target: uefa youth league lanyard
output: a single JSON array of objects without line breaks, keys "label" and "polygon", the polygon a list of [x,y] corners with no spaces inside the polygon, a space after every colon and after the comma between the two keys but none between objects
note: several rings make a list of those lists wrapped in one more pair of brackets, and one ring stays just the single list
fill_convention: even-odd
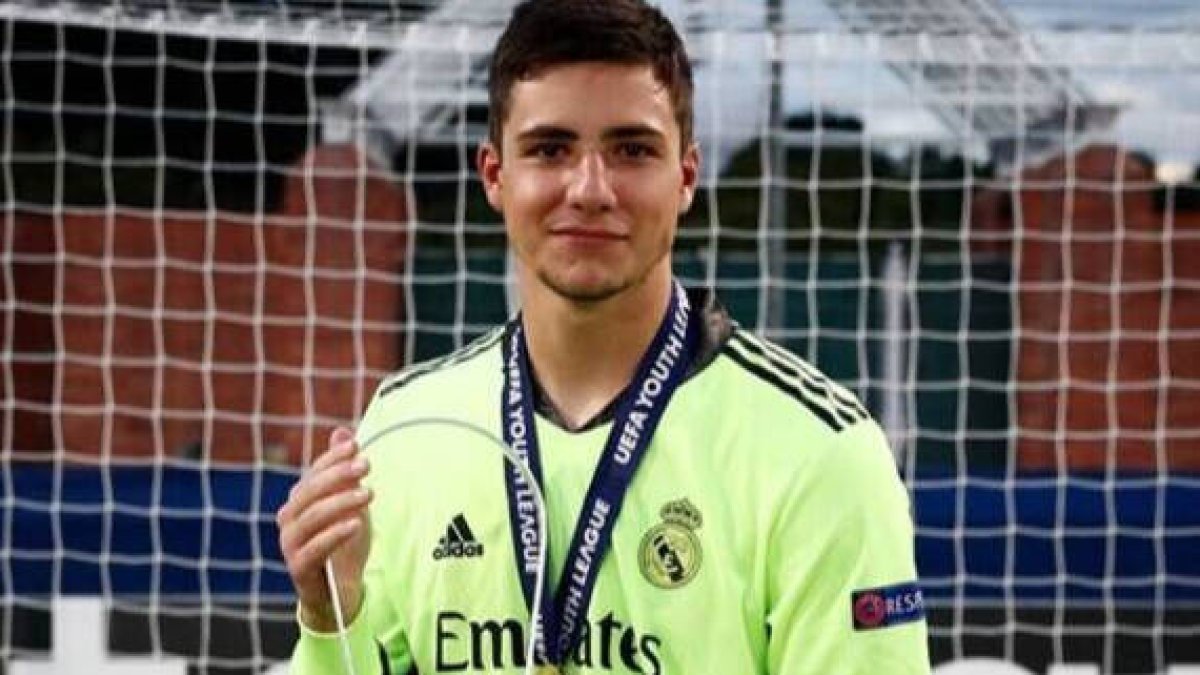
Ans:
[{"label": "uefa youth league lanyard", "polygon": [[[699,333],[685,291],[676,280],[667,312],[654,338],[640,362],[631,385],[618,400],[611,431],[585,497],[567,554],[566,565],[552,600],[543,594],[533,629],[539,662],[547,664],[562,664],[579,637],[601,563],[610,546],[612,530],[628,488],[672,394],[683,379]],[[505,349],[504,386],[501,405],[503,438],[526,464],[540,485],[544,485],[534,418],[534,409],[527,347],[521,320],[516,321]],[[540,537],[549,535],[538,530],[533,492],[518,469],[509,466],[505,472],[512,537],[526,605],[533,615],[534,589],[539,571],[548,574],[548,561],[539,560]]]}]

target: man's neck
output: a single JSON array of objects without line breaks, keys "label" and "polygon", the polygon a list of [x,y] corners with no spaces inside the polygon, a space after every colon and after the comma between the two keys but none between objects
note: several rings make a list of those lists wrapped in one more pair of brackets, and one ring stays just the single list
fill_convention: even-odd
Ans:
[{"label": "man's neck", "polygon": [[640,284],[602,302],[582,303],[570,301],[537,283],[527,283],[523,289],[523,315],[532,366],[541,388],[570,429],[578,429],[604,409],[629,384],[643,355],[658,329],[668,304],[671,290],[670,271],[654,271]]}]

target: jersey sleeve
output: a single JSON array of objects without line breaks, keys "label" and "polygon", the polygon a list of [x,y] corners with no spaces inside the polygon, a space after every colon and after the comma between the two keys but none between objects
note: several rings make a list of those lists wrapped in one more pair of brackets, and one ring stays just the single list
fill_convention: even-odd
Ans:
[{"label": "jersey sleeve", "polygon": [[[380,552],[386,548],[386,539],[389,535],[380,519],[371,518],[372,543],[364,571],[364,605],[359,614],[347,629],[347,638],[357,675],[407,675],[413,669],[413,659],[403,624],[389,598],[397,590],[391,586],[399,581],[390,577]],[[290,672],[294,675],[324,675],[345,671],[344,652],[339,634],[319,633],[307,628],[300,622],[300,636],[292,656]],[[377,395],[365,414],[357,431],[357,439],[360,444],[378,430],[382,414]],[[378,494],[377,485],[383,480],[373,464],[364,483]]]},{"label": "jersey sleeve", "polygon": [[768,671],[773,675],[886,673],[930,673],[923,601],[916,578],[909,499],[899,477],[885,439],[877,424],[867,419],[836,434],[797,470],[773,522],[768,547]]},{"label": "jersey sleeve", "polygon": [[[387,584],[391,583],[377,553],[381,548],[378,544],[379,535],[374,519],[372,523],[372,546],[364,572],[364,606],[355,619],[347,628],[347,638],[355,667],[354,672],[360,675],[406,675],[412,667],[412,657],[402,623],[389,602]],[[344,650],[338,633],[320,633],[307,628],[299,619],[300,635],[291,660],[291,675],[322,675],[344,671]]]},{"label": "jersey sleeve", "polygon": [[[363,610],[347,628],[346,638],[354,665],[354,672],[360,675],[403,675],[408,674],[412,665],[407,641],[397,622],[390,620],[379,593],[373,593],[368,579]],[[289,672],[293,675],[323,675],[345,671],[344,654],[341,638],[337,633],[321,633],[308,628],[298,619],[300,635],[293,653]]]}]

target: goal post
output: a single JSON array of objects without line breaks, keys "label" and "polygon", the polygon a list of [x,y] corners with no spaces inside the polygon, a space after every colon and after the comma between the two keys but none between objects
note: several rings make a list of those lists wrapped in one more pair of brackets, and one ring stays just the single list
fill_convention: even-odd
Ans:
[{"label": "goal post", "polygon": [[[663,0],[696,61],[696,136],[704,155],[699,192],[677,231],[675,270],[687,285],[714,287],[735,319],[809,360],[859,395],[884,426],[912,501],[935,667],[954,673],[1001,662],[1017,672],[1186,672],[1200,657],[1200,369],[1200,15],[1184,0],[1031,3],[1018,0]],[[294,638],[292,596],[275,538],[274,511],[334,425],[353,422],[385,374],[465,345],[514,311],[513,274],[501,225],[474,178],[473,153],[486,132],[486,67],[490,47],[513,4],[508,0],[276,2],[177,0],[107,3],[0,0],[0,668],[52,658],[56,607],[86,614],[68,599],[100,602],[111,658],[185,660],[197,673],[258,673],[283,661]]]}]

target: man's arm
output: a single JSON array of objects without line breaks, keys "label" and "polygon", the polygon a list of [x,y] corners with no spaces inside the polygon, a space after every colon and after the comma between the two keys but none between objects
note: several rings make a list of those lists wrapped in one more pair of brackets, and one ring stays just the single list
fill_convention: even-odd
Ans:
[{"label": "man's arm", "polygon": [[331,435],[329,450],[318,459],[293,489],[277,517],[282,550],[298,597],[297,618],[301,633],[293,654],[291,672],[295,675],[338,673],[346,671],[344,650],[324,572],[326,559],[332,559],[355,673],[363,675],[408,673],[411,663],[408,645],[399,621],[386,599],[387,579],[377,553],[380,547],[370,543],[380,536],[367,516],[367,506],[374,492],[368,464],[348,429],[340,428]]},{"label": "man's arm", "polygon": [[[347,628],[347,638],[354,663],[354,672],[359,675],[405,675],[415,671],[406,637],[400,623],[389,609],[378,587],[382,575],[368,566],[363,610]],[[301,634],[292,656],[290,674],[295,675],[335,675],[346,672],[341,637],[335,632],[319,632],[307,627],[303,620],[299,620]]]},{"label": "man's arm", "polygon": [[827,447],[815,448],[813,458],[799,472],[775,522],[769,546],[768,671],[773,674],[926,673],[930,672],[923,601],[917,583],[913,551],[913,530],[908,499],[883,436],[876,423],[868,419],[833,435]]}]

